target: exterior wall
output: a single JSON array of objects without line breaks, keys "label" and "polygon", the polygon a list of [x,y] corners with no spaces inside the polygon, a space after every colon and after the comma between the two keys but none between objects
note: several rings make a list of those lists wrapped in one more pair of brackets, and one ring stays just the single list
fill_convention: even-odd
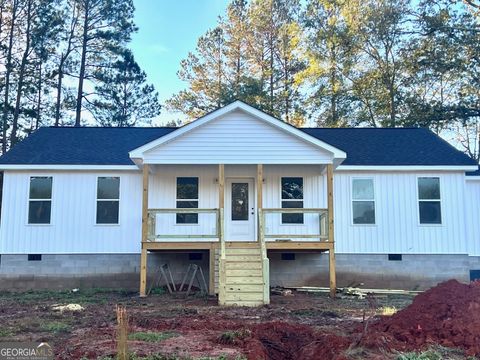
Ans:
[{"label": "exterior wall", "polygon": [[258,164],[316,164],[332,162],[332,154],[286,132],[268,124],[263,121],[243,112],[238,111],[229,113],[157,147],[143,154],[145,163],[182,164]]},{"label": "exterior wall", "polygon": [[[20,172],[7,171],[4,175],[4,187],[2,205],[2,216],[0,226],[0,254],[62,254],[85,253],[140,253],[142,176],[139,172],[81,172],[77,171],[67,172]],[[96,225],[96,185],[98,176],[120,176],[120,194],[119,225]],[[28,212],[29,180],[30,176],[53,176],[52,195],[51,225],[28,225]]]},{"label": "exterior wall", "polygon": [[[473,240],[467,237],[465,222],[465,188],[464,173],[460,172],[342,172],[335,172],[334,195],[336,253],[358,253],[375,254],[380,253],[387,254],[391,253],[406,254],[468,254],[468,243]],[[376,210],[376,225],[352,225],[351,182],[352,177],[370,177],[374,179]],[[417,190],[417,178],[421,176],[436,176],[440,178],[442,225],[419,225]],[[476,213],[480,214],[477,207]]]},{"label": "exterior wall", "polygon": [[[476,180],[466,180],[465,183],[466,188],[465,203],[465,222],[468,241],[468,254],[475,256],[480,256],[480,179]],[[480,266],[478,266],[479,270]]]},{"label": "exterior wall", "polygon": [[[389,172],[342,172],[335,173],[335,213],[336,253],[398,254],[461,254],[480,255],[480,226],[479,216],[480,181],[465,181],[463,173],[443,172],[421,173]],[[0,227],[0,254],[140,253],[141,232],[141,199],[142,177],[139,172],[35,172],[5,171],[2,217]],[[199,208],[216,208],[218,204],[218,167],[214,165],[179,166],[166,165],[153,167],[154,172],[150,177],[149,206],[153,208],[175,208],[176,176],[198,176],[200,185]],[[321,173],[322,165],[264,165],[264,207],[281,207],[280,177],[285,176],[304,176],[304,206],[326,208],[326,182]],[[53,175],[52,225],[27,225],[29,177],[37,175]],[[120,225],[95,225],[96,197],[96,180],[98,176],[121,176]],[[440,176],[443,225],[418,225],[417,176]],[[372,226],[362,225],[352,225],[351,204],[351,178],[358,176],[374,177],[376,209],[376,224]],[[175,215],[170,214],[158,216],[158,230],[165,234],[215,234],[215,221],[213,215],[201,214],[199,225],[175,225]],[[318,218],[313,215],[305,215],[305,225],[281,225],[279,214],[271,214],[266,217],[266,233],[307,233],[314,234],[319,230]],[[251,165],[226,165],[225,177],[256,177],[256,167]]]}]

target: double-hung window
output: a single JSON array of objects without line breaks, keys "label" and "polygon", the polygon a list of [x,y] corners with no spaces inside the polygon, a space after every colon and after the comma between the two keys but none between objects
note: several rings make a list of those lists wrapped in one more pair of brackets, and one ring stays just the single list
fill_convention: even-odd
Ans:
[{"label": "double-hung window", "polygon": [[[303,179],[302,177],[282,177],[281,180],[282,193],[281,194],[282,201],[281,202],[282,208],[304,208]],[[304,224],[304,217],[302,213],[282,213],[282,224]]]},{"label": "double-hung window", "polygon": [[375,203],[374,182],[372,178],[352,178],[352,212],[353,224],[371,225],[375,224]]},{"label": "double-hung window", "polygon": [[419,213],[419,220],[420,224],[442,224],[441,209],[440,182],[439,177],[418,177],[418,191]]},{"label": "double-hung window", "polygon": [[[178,209],[193,208],[198,208],[198,186],[199,184],[198,177],[177,177],[176,190],[176,206]],[[198,213],[177,213],[176,216],[176,224],[198,224]]]},{"label": "double-hung window", "polygon": [[115,225],[119,223],[119,213],[120,191],[120,177],[98,177],[97,182],[97,200],[96,223],[106,225]]},{"label": "double-hung window", "polygon": [[30,224],[50,224],[51,220],[52,196],[52,177],[30,177],[29,201],[28,222]]}]

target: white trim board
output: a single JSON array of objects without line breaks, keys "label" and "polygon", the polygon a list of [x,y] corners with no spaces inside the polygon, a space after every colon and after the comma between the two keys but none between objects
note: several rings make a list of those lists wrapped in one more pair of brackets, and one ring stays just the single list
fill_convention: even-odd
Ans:
[{"label": "white trim board", "polygon": [[288,124],[246,104],[238,100],[230,104],[214,111],[176,130],[155,140],[129,152],[130,158],[143,158],[143,153],[153,149],[195,129],[219,117],[236,110],[241,110],[265,122],[311,144],[331,153],[334,158],[345,159],[347,155],[345,152],[310,135]]},{"label": "white trim board", "polygon": [[339,171],[471,171],[479,168],[475,165],[442,165],[438,166],[418,165],[403,165],[397,166],[393,165],[385,166],[367,165],[369,166],[355,165],[339,165],[336,170]]}]

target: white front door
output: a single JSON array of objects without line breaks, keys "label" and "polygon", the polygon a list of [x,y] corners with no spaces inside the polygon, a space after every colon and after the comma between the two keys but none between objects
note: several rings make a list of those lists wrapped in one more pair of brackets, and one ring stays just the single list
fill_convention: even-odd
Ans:
[{"label": "white front door", "polygon": [[255,225],[256,214],[254,180],[253,178],[237,179],[227,178],[225,185],[225,241],[255,241]]}]

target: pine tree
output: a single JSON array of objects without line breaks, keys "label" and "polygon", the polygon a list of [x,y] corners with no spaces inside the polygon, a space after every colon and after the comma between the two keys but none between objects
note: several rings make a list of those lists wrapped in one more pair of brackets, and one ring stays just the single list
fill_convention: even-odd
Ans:
[{"label": "pine tree", "polygon": [[149,124],[152,118],[160,114],[160,105],[158,99],[158,95],[153,86],[146,83],[146,74],[140,68],[136,62],[131,51],[127,50],[121,54],[119,59],[113,64],[111,68],[105,70],[99,77],[100,85],[96,87],[97,98],[94,100],[90,109],[98,123],[103,126],[112,126],[123,127],[143,125]]}]

